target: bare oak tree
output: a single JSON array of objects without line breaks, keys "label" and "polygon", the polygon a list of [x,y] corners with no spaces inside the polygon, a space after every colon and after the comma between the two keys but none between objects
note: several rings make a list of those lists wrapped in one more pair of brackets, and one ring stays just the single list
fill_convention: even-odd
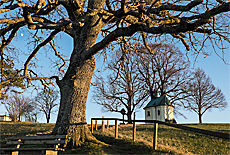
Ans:
[{"label": "bare oak tree", "polygon": [[55,91],[51,90],[50,92],[48,91],[43,90],[42,92],[38,93],[38,94],[35,98],[35,102],[37,106],[37,107],[41,112],[45,114],[47,122],[48,123],[49,123],[51,116],[52,113],[55,112],[55,107],[58,106],[57,99],[58,101],[59,95],[57,91]]},{"label": "bare oak tree", "polygon": [[[139,78],[138,65],[136,62],[136,58],[133,56],[132,51],[126,51],[126,53],[119,51],[115,60],[113,59],[107,64],[105,72],[99,77],[96,78],[96,82],[93,83],[94,89],[94,100],[97,104],[102,105],[105,111],[116,112],[120,113],[122,108],[126,108],[126,114],[128,119],[128,123],[132,123],[131,118],[133,111],[141,108],[145,102],[149,94],[141,88],[145,85]],[[101,76],[105,74],[108,76],[103,77]]]},{"label": "bare oak tree", "polygon": [[189,97],[182,101],[183,104],[186,109],[196,113],[198,115],[199,119],[199,123],[202,123],[202,117],[205,112],[214,108],[217,108],[221,110],[225,109],[227,107],[227,103],[224,95],[219,88],[216,88],[212,83],[211,79],[205,73],[202,69],[198,68],[194,74],[194,77],[192,81],[190,81],[189,85],[186,87],[187,93]]},{"label": "bare oak tree", "polygon": [[148,92],[150,98],[152,99],[155,97],[155,93],[159,91],[160,96],[168,95],[170,101],[174,106],[177,105],[177,108],[181,107],[177,104],[181,103],[177,101],[186,97],[186,90],[184,90],[184,86],[186,85],[189,80],[191,75],[190,68],[190,63],[183,53],[175,46],[171,44],[153,44],[149,46],[154,54],[147,52],[145,48],[139,49],[142,51],[137,60],[138,64],[138,71],[140,74],[140,80],[145,84],[144,91]]},{"label": "bare oak tree", "polygon": [[[2,0],[0,3],[0,11],[1,15],[0,24],[0,31],[1,43],[0,50],[1,64],[5,57],[5,52],[10,48],[21,29],[28,30],[30,37],[28,41],[34,45],[29,45],[32,50],[25,62],[24,67],[18,70],[24,72],[24,77],[29,82],[32,80],[41,80],[44,85],[47,79],[55,78],[60,89],[61,97],[59,112],[56,124],[53,130],[53,134],[67,134],[69,138],[68,142],[73,141],[71,144],[78,145],[82,141],[94,139],[86,125],[86,117],[85,113],[86,107],[86,101],[95,65],[94,55],[122,36],[132,37],[137,32],[152,34],[159,42],[168,37],[173,40],[177,40],[184,44],[187,50],[192,50],[196,52],[201,52],[209,43],[217,44],[212,48],[219,47],[224,54],[225,42],[229,43],[229,19],[230,3],[226,0],[205,1],[201,0],[183,1],[185,0],[168,0],[130,1],[123,0],[119,1],[105,0],[38,0],[34,1],[14,0]],[[62,32],[72,37],[74,45],[68,66],[68,68],[63,77],[54,76],[42,77],[32,70],[31,65],[32,60],[37,55],[39,50],[45,46],[50,46],[56,55],[63,63],[59,65],[60,72],[65,64],[65,60],[57,50],[54,38],[61,32]],[[145,36],[142,40],[146,41]]]}]

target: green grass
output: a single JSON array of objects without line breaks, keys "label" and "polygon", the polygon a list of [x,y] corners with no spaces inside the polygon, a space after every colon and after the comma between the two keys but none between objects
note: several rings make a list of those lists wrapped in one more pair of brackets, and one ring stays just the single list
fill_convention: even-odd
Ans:
[{"label": "green grass", "polygon": [[192,127],[197,128],[208,130],[217,132],[226,133],[230,134],[230,124],[226,124],[222,123],[223,124],[218,123],[206,124],[208,123],[205,123],[201,124],[182,124],[184,125]]},{"label": "green grass", "polygon": [[0,132],[1,130],[0,137],[1,141],[0,142],[5,140],[8,137],[16,136],[20,136],[31,135],[39,133],[47,133],[51,132],[54,127],[55,124],[40,123],[36,123],[20,122],[0,122]]},{"label": "green grass", "polygon": [[[62,152],[61,154],[127,154],[230,154],[230,148],[229,141],[223,139],[179,129],[174,128],[159,124],[158,129],[158,146],[157,151],[152,151],[153,125],[137,125],[137,138],[136,142],[132,143],[132,125],[127,125],[119,126],[119,138],[117,139],[114,138],[114,127],[110,127],[110,129],[106,129],[104,133],[101,132],[101,130],[95,131],[94,129],[94,135],[100,142],[87,142],[83,145],[74,149],[66,149],[66,152]],[[16,136],[29,135],[33,135],[39,133],[48,133],[52,131],[54,124],[39,123],[7,122],[0,122],[0,127],[1,131],[0,136],[2,143],[7,137]],[[230,124],[186,124],[186,126],[189,126],[208,130],[226,133],[230,133]]]},{"label": "green grass", "polygon": [[[229,140],[227,140],[193,132],[179,129],[159,124],[158,129],[158,151],[163,153],[176,154],[230,154],[230,149]],[[141,142],[148,146],[152,147],[153,131],[153,125],[137,125],[137,142]],[[185,124],[188,126],[219,132],[229,133],[230,129],[230,124]],[[132,139],[132,125],[127,126],[119,126],[119,139]],[[100,130],[95,132],[95,136],[99,139],[103,141],[108,142],[97,136],[100,135],[114,137],[114,129],[111,129],[102,134]]]}]

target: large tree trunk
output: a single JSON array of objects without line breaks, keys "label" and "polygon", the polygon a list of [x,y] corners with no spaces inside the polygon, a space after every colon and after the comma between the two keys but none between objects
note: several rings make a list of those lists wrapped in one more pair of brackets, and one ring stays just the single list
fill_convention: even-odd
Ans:
[{"label": "large tree trunk", "polygon": [[[76,64],[75,68],[76,69],[68,72],[66,72],[70,75],[66,75],[60,83],[59,85],[61,94],[61,100],[58,117],[57,120],[55,127],[53,130],[53,134],[67,134],[68,136],[69,141],[67,141],[73,143],[70,145],[74,146],[75,145],[79,145],[87,139],[91,137],[91,133],[88,128],[86,122],[86,102],[89,89],[91,80],[95,66],[95,61],[93,56],[91,59],[85,60],[79,60],[80,62]],[[72,77],[67,77],[67,76],[71,76]]]},{"label": "large tree trunk", "polygon": [[94,56],[89,56],[87,52],[95,43],[98,35],[100,31],[104,24],[101,17],[96,13],[95,15],[94,11],[98,9],[102,9],[104,4],[105,0],[97,0],[89,2],[89,11],[90,15],[85,18],[83,27],[74,29],[72,36],[74,40],[74,47],[73,51],[71,55],[70,63],[67,71],[65,75],[62,80],[58,84],[60,89],[61,95],[61,101],[58,116],[55,127],[53,130],[53,134],[67,134],[67,143],[72,146],[79,145],[86,140],[95,140],[87,126],[86,121],[86,103],[87,97],[91,82],[91,80],[95,67],[95,61]]}]

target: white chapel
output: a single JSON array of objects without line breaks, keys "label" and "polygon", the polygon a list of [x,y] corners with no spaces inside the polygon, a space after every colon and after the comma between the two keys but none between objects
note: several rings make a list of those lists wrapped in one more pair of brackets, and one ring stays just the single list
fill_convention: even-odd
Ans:
[{"label": "white chapel", "polygon": [[164,122],[173,120],[174,114],[174,108],[171,103],[166,96],[162,96],[160,97],[156,97],[149,102],[144,108],[145,112],[145,120],[156,120]]}]

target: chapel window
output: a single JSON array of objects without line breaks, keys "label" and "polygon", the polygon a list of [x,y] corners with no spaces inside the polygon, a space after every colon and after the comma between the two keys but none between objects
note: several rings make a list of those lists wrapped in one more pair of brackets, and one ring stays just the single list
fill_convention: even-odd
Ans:
[{"label": "chapel window", "polygon": [[150,116],[150,111],[147,111],[147,116]]}]

